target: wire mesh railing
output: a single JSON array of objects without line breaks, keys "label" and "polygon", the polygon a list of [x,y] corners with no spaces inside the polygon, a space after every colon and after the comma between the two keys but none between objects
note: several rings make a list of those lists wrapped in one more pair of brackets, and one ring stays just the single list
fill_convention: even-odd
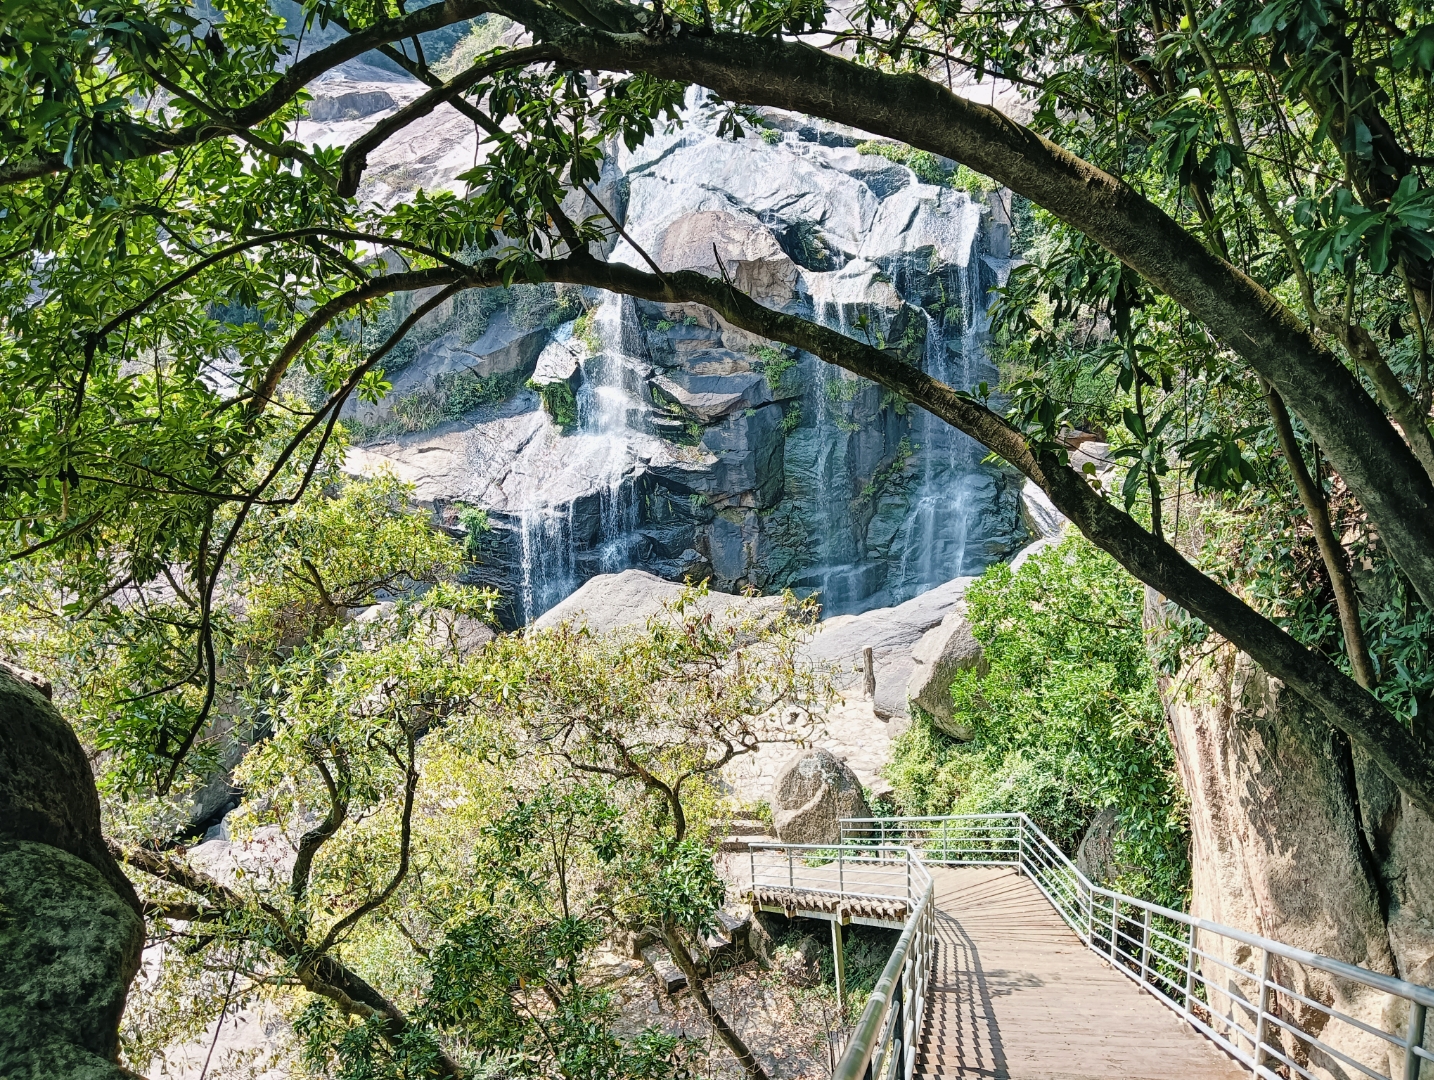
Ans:
[{"label": "wire mesh railing", "polygon": [[[1434,989],[1303,950],[1097,886],[1023,813],[843,820],[842,843],[858,849],[900,844],[929,865],[1008,865],[1027,875],[1083,944],[1265,1080],[1321,1080],[1333,1076],[1379,1080],[1434,1080],[1434,1055],[1426,1046],[1426,1012],[1434,1002]],[[854,1035],[847,1054],[858,1049]]]}]

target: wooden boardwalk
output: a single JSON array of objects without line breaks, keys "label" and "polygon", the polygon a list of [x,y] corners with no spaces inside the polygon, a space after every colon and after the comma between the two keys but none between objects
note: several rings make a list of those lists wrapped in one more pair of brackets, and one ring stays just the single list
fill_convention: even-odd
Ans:
[{"label": "wooden boardwalk", "polygon": [[1084,947],[1028,878],[1009,868],[932,868],[938,911],[931,998],[916,1074],[925,1077],[1030,1080],[1234,1080],[1249,1073],[1218,1048],[1182,1023],[1176,1015]]}]

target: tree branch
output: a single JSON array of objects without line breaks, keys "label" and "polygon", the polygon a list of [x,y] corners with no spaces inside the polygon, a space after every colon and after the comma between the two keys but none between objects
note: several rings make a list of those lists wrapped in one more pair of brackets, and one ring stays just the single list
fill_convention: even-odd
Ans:
[{"label": "tree branch", "polygon": [[560,53],[551,46],[538,45],[510,50],[473,65],[451,80],[429,91],[375,125],[347,147],[339,163],[338,193],[345,196],[353,196],[357,191],[362,174],[366,167],[368,154],[405,127],[467,91],[490,75],[505,69],[559,59]]},{"label": "tree branch", "polygon": [[672,272],[660,279],[635,269],[585,258],[543,262],[540,267],[548,280],[591,285],[664,303],[698,303],[711,308],[735,327],[794,346],[885,387],[957,427],[1012,464],[1044,490],[1055,506],[1094,543],[1109,553],[1135,577],[1170,598],[1232,642],[1315,707],[1331,725],[1347,733],[1415,803],[1434,812],[1434,766],[1423,746],[1381,703],[1321,655],[1305,647],[1278,626],[1191,565],[1174,547],[1150,534],[1131,517],[1097,494],[1080,474],[1058,460],[1053,449],[1035,455],[1020,432],[991,410],[919,370],[866,344],[796,316],[766,309],[729,285],[693,271]]}]

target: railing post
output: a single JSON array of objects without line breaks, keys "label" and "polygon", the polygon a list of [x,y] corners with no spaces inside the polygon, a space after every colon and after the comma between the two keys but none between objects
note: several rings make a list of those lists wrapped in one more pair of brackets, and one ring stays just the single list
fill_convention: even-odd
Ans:
[{"label": "railing post", "polygon": [[1423,1044],[1426,1018],[1426,1006],[1418,1002],[1410,1001],[1410,1012],[1405,1041],[1405,1059],[1402,1080],[1419,1080],[1421,1069],[1421,1062],[1416,1050]]},{"label": "railing post", "polygon": [[756,888],[755,863],[755,850],[749,845],[748,849],[749,853],[749,878],[753,894],[754,902],[756,898],[755,893]]},{"label": "railing post", "polygon": [[789,845],[786,850],[789,874],[789,889],[794,889],[794,877],[793,854],[792,849]]},{"label": "railing post", "polygon": [[1184,1017],[1188,1023],[1192,1013],[1191,1005],[1193,994],[1194,970],[1197,927],[1191,922],[1189,929],[1185,970],[1184,1005]]},{"label": "railing post", "polygon": [[1111,928],[1109,943],[1111,960],[1113,964],[1117,962],[1118,912],[1119,902],[1115,894],[1111,894],[1110,900],[1112,909]]},{"label": "railing post", "polygon": [[1266,1017],[1269,1005],[1270,985],[1269,978],[1271,966],[1271,954],[1266,948],[1263,952],[1258,999],[1258,1011],[1253,1042],[1252,1055],[1253,1064],[1252,1075],[1258,1078],[1264,1061],[1264,1039],[1266,1024]]},{"label": "railing post", "polygon": [[1076,878],[1076,888],[1086,895],[1086,948],[1091,949],[1096,948],[1096,894],[1090,890],[1090,886],[1081,884],[1080,878]]},{"label": "railing post", "polygon": [[839,886],[838,891],[840,897],[844,898],[845,893],[844,884],[844,847],[838,847],[838,875],[839,879],[838,884]]},{"label": "railing post", "polygon": [[1141,983],[1144,984],[1148,981],[1151,926],[1151,911],[1147,906],[1144,910],[1144,917],[1143,934],[1141,950]]}]

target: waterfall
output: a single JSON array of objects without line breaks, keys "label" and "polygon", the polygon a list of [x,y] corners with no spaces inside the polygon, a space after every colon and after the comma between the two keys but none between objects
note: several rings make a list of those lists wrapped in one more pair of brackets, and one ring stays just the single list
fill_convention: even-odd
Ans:
[{"label": "waterfall", "polygon": [[[914,435],[920,446],[921,478],[913,497],[910,511],[899,536],[902,552],[897,579],[892,586],[894,600],[905,600],[954,577],[979,572],[988,560],[984,551],[971,545],[976,523],[976,486],[982,478],[976,467],[984,454],[971,438],[923,409],[919,411]],[[952,334],[928,313],[923,368],[928,374],[958,389],[972,389],[989,363],[987,352],[989,323],[986,297],[978,267],[973,264],[974,249],[955,268],[954,290],[960,298],[961,322],[957,332],[958,349],[950,349]]]},{"label": "waterfall", "polygon": [[544,507],[518,512],[520,542],[520,594],[524,623],[529,622],[571,593],[577,587],[573,540],[573,504],[569,503],[564,507]]},{"label": "waterfall", "polygon": [[525,625],[562,600],[592,574],[616,572],[631,566],[640,516],[640,495],[635,485],[650,450],[643,445],[652,438],[641,430],[647,406],[627,387],[626,370],[638,362],[631,354],[642,340],[630,302],[615,294],[605,294],[591,320],[599,349],[590,356],[585,343],[573,340],[573,323],[560,327],[544,350],[563,349],[578,359],[583,378],[576,395],[577,423],[575,430],[563,434],[549,420],[547,436],[561,465],[560,474],[545,478],[526,493],[526,506],[515,514],[520,550],[520,601]]},{"label": "waterfall", "polygon": [[[867,595],[880,589],[885,602],[901,602],[954,577],[979,571],[991,557],[985,548],[984,508],[990,504],[991,477],[979,464],[984,454],[968,436],[923,410],[913,410],[909,422],[913,456],[907,466],[909,496],[903,518],[891,539],[884,583],[870,570],[873,560],[860,554],[859,522],[853,522],[840,489],[844,483],[859,490],[866,475],[849,456],[852,443],[839,406],[826,391],[844,375],[823,364],[815,389],[816,482],[829,490],[812,508],[814,552],[801,583],[820,591],[828,614],[862,609]],[[891,265],[852,264],[840,271],[805,275],[814,320],[847,336],[860,337],[852,313],[870,305],[874,282],[888,280],[925,323],[924,349],[920,362],[924,371],[957,389],[968,390],[988,376],[986,297],[979,260],[980,209],[963,194],[945,193],[949,210],[928,220],[922,246]],[[930,289],[935,265],[941,265],[938,301],[920,301],[913,295]],[[886,455],[895,450],[888,433]]]}]

